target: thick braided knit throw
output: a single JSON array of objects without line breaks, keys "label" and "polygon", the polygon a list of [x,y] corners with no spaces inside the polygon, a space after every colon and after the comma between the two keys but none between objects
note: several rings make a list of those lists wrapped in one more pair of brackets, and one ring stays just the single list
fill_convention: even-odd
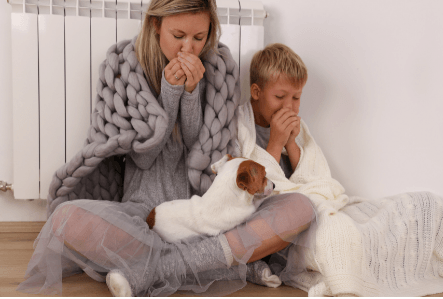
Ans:
[{"label": "thick braided knit throw", "polygon": [[[133,150],[138,153],[145,153],[160,143],[164,136],[168,120],[168,116],[152,93],[144,76],[142,68],[136,57],[134,48],[136,37],[132,40],[126,40],[112,46],[107,52],[106,60],[102,63],[99,70],[100,76],[97,86],[98,93],[87,140],[82,150],[70,161],[57,170],[53,177],[49,190],[47,214],[48,218],[58,205],[68,200],[89,199],[121,201],[123,193],[124,155]],[[206,103],[204,103],[204,122],[199,135],[199,139],[187,155],[188,176],[195,193],[202,194],[209,188],[214,177],[209,166],[227,153],[237,157],[233,143],[237,136],[237,118],[235,112],[240,100],[239,70],[226,45],[219,44],[218,48],[219,54],[212,51],[207,54],[203,63],[205,68],[206,90]]]}]

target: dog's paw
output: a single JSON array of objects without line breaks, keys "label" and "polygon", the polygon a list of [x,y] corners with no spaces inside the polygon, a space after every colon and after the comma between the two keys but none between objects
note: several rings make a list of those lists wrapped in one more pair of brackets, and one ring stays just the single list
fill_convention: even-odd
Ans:
[{"label": "dog's paw", "polygon": [[115,271],[112,271],[107,274],[106,279],[107,286],[114,297],[133,297],[130,285],[127,279],[120,273]]},{"label": "dog's paw", "polygon": [[267,268],[263,270],[262,275],[262,282],[268,287],[276,288],[280,286],[282,282],[281,282],[280,278],[276,275],[274,275],[272,274],[270,269],[268,268]]}]

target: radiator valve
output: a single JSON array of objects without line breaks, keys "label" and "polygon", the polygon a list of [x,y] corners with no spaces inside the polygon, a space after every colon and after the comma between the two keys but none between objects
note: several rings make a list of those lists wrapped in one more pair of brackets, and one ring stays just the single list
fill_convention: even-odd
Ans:
[{"label": "radiator valve", "polygon": [[5,192],[9,190],[13,191],[13,185],[3,181],[0,181],[0,191],[1,191]]}]

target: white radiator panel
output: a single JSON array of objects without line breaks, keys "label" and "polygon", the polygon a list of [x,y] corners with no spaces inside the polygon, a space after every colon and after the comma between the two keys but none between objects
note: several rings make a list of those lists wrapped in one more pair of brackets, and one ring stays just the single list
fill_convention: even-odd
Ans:
[{"label": "white radiator panel", "polygon": [[38,48],[37,15],[33,14],[17,14],[13,13],[11,16],[12,46],[12,53],[13,99],[13,171],[14,197],[22,199],[30,199],[39,198],[39,117],[38,113],[39,109],[38,86]]},{"label": "white radiator panel", "polygon": [[240,53],[241,57],[240,67],[241,89],[241,104],[242,104],[250,100],[250,83],[249,74],[250,64],[253,56],[258,49],[264,49],[264,26],[241,26],[241,43],[240,47],[241,51]]},{"label": "white radiator panel", "polygon": [[96,90],[96,86],[99,79],[99,67],[102,62],[106,59],[106,54],[109,47],[116,43],[116,18],[96,18],[92,17],[91,20],[91,68],[92,104],[93,108],[95,106],[97,93]]},{"label": "white radiator panel", "polygon": [[216,2],[218,7],[217,11],[219,20],[221,25],[221,31],[220,42],[221,42],[228,46],[231,52],[232,56],[238,65],[240,65],[240,8],[239,1],[235,0],[217,0]]},{"label": "white radiator panel", "polygon": [[65,26],[66,38],[65,42],[66,64],[66,161],[71,160],[83,146],[86,139],[88,129],[90,124],[91,102],[90,41],[90,17],[65,16]]},{"label": "white radiator panel", "polygon": [[53,175],[58,168],[65,163],[65,95],[64,72],[64,17],[57,15],[38,15],[39,27],[39,69],[40,91],[40,182],[40,198],[45,199],[47,198],[50,183]]},{"label": "white radiator panel", "polygon": [[139,20],[127,19],[117,19],[117,41],[123,41],[121,40],[131,39],[135,36],[139,34],[141,27],[141,21]]},{"label": "white radiator panel", "polygon": [[220,42],[221,42],[228,46],[234,59],[238,66],[239,64],[240,66],[240,26],[238,25],[226,24],[222,24],[221,26],[222,34],[220,38]]}]

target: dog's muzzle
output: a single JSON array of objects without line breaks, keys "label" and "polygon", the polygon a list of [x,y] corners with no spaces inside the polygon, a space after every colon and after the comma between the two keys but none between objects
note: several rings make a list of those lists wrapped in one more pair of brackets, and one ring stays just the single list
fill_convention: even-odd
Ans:
[{"label": "dog's muzzle", "polygon": [[267,184],[265,188],[263,193],[256,193],[254,196],[254,200],[258,200],[262,199],[271,195],[275,187],[275,184],[269,179],[267,179]]},{"label": "dog's muzzle", "polygon": [[262,193],[266,196],[269,196],[273,191],[275,187],[275,185],[271,180],[267,179],[267,185],[264,190],[264,193]]}]

